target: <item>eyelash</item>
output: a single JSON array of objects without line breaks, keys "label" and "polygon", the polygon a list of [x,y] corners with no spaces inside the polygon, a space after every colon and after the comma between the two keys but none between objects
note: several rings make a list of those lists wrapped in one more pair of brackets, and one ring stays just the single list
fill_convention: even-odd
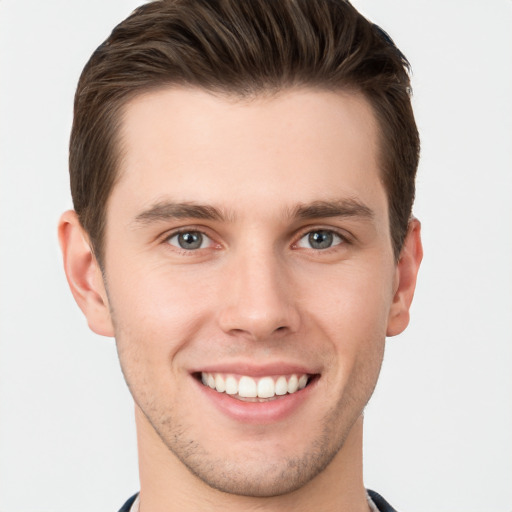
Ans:
[{"label": "eyelash", "polygon": [[[315,249],[311,247],[301,247],[307,250],[317,253],[322,253],[334,250],[338,247],[344,245],[350,245],[352,242],[348,235],[332,228],[316,227],[309,227],[303,230],[292,245],[292,248],[300,247],[299,244],[304,238],[314,233],[324,232],[333,236],[339,238],[339,242],[335,243],[328,247],[321,249]],[[186,249],[170,243],[170,240],[182,234],[191,233],[197,233],[210,240],[210,244],[220,248],[221,244],[214,241],[213,237],[212,237],[205,232],[204,228],[194,227],[190,227],[177,230],[167,234],[163,238],[164,243],[172,246],[174,250],[186,255],[191,255],[201,250],[207,249],[212,247],[201,247],[194,249]]]}]

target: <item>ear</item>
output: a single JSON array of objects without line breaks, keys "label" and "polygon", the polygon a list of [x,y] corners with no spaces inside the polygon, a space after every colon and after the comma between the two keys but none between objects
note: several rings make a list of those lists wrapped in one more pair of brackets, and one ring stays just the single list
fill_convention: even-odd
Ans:
[{"label": "ear", "polygon": [[113,337],[114,333],[106,291],[103,280],[101,269],[94,255],[87,235],[81,225],[76,212],[69,210],[62,215],[59,222],[58,233],[60,245],[63,256],[64,267],[68,283],[75,300],[86,317],[90,329],[96,333],[101,335]]},{"label": "ear", "polygon": [[412,301],[416,285],[416,281],[419,268],[423,255],[423,251],[420,234],[421,228],[420,222],[414,218],[409,223],[408,230],[396,269],[395,284],[395,291],[388,319],[386,336],[394,336],[404,331],[409,322],[409,311]]}]

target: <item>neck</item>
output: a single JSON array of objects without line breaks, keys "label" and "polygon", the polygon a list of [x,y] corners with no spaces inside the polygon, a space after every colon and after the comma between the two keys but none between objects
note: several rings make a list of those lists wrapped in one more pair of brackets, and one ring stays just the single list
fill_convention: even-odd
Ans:
[{"label": "neck", "polygon": [[368,508],[362,476],[362,441],[363,421],[362,416],[356,421],[349,433],[341,449],[327,467],[304,486],[292,492],[276,496],[264,497],[241,496],[223,492],[212,488],[190,472],[165,445],[139,409],[136,408],[136,418],[139,453],[140,490],[140,512],[167,512],[172,511],[189,512],[206,509],[213,512],[249,512],[253,511],[276,512],[304,512],[312,510],[333,511],[367,512]]}]

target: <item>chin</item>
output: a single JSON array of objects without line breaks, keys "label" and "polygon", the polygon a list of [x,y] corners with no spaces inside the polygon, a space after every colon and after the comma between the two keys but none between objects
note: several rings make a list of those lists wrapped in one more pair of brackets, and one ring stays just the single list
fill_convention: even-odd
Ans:
[{"label": "chin", "polygon": [[343,449],[345,441],[352,428],[352,423],[345,424],[332,414],[324,424],[323,430],[316,434],[310,433],[305,440],[306,444],[302,447],[290,445],[285,448],[282,443],[273,444],[269,442],[258,447],[256,442],[249,443],[249,447],[232,444],[221,454],[218,445],[212,447],[187,437],[186,430],[179,428],[173,432],[181,431],[179,436],[159,434],[160,438],[175,457],[196,477],[211,488],[229,494],[250,497],[272,497],[286,495],[304,487],[327,468]]},{"label": "chin", "polygon": [[334,457],[336,453],[328,453],[318,454],[317,453],[293,459],[286,459],[270,463],[266,461],[257,461],[234,463],[227,461],[218,461],[207,464],[197,464],[190,460],[184,462],[190,472],[211,488],[230,494],[249,497],[274,497],[291,493],[304,486],[322,472]]}]

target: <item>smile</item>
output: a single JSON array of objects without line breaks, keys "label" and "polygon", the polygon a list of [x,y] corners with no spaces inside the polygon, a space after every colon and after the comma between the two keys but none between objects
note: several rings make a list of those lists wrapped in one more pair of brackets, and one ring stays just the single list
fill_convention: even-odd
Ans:
[{"label": "smile", "polygon": [[204,385],[220,393],[225,393],[241,400],[254,401],[261,399],[267,400],[294,393],[306,387],[309,380],[309,375],[305,374],[298,375],[294,374],[287,376],[283,375],[279,376],[264,376],[260,378],[255,378],[248,376],[237,376],[226,374],[201,372],[201,380]]}]

